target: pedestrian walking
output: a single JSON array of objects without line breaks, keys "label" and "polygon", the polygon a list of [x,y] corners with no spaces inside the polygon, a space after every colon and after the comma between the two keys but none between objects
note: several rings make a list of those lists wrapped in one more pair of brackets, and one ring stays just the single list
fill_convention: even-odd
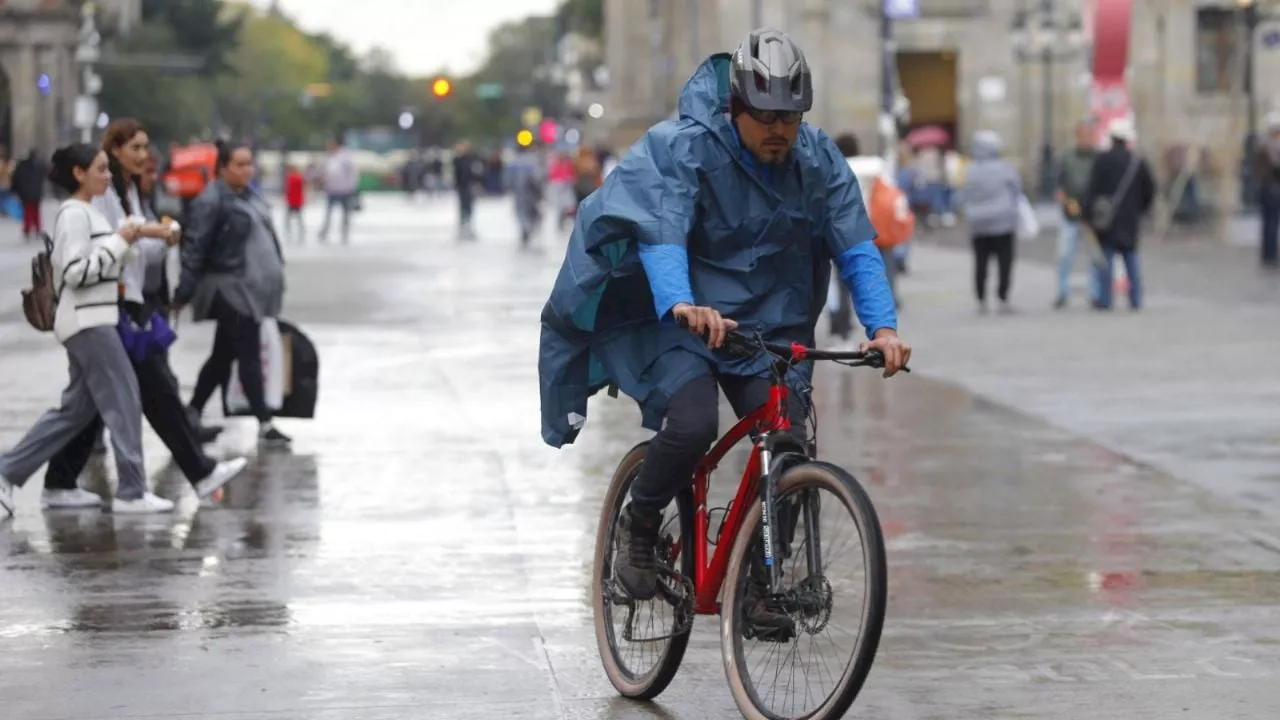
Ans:
[{"label": "pedestrian walking", "polygon": [[472,220],[474,208],[476,186],[478,182],[475,159],[472,155],[470,143],[464,139],[457,144],[452,162],[455,190],[457,194],[459,210],[459,238],[465,240],[475,240],[475,235]]},{"label": "pedestrian walking", "polygon": [[22,204],[23,232],[24,239],[39,237],[43,230],[41,219],[41,206],[44,196],[48,167],[39,157],[37,151],[33,149],[25,159],[18,163],[13,173],[12,190]]},{"label": "pedestrian walking", "polygon": [[987,313],[987,278],[991,258],[996,259],[998,271],[997,295],[1002,313],[1011,313],[1010,295],[1015,254],[1015,236],[1019,223],[1019,206],[1023,191],[1020,177],[1012,165],[1000,156],[1002,140],[994,131],[980,131],[974,134],[971,157],[959,195],[971,233],[974,256],[974,273],[975,293],[980,312]]},{"label": "pedestrian walking", "polygon": [[1266,116],[1267,135],[1261,142],[1254,160],[1255,174],[1259,184],[1259,201],[1262,219],[1261,226],[1260,261],[1263,266],[1273,268],[1280,266],[1280,111],[1273,111]]},{"label": "pedestrian walking", "polygon": [[520,229],[522,247],[527,247],[542,220],[542,204],[545,196],[546,174],[543,164],[533,151],[528,149],[520,149],[507,168],[508,182],[513,194],[515,212]]},{"label": "pedestrian walking", "polygon": [[[112,177],[108,191],[92,200],[94,205],[114,227],[130,221],[138,226],[138,241],[120,276],[120,322],[118,326],[137,381],[144,415],[200,498],[208,497],[236,477],[248,463],[243,457],[218,463],[204,452],[198,418],[189,414],[181,396],[179,384],[169,365],[168,345],[157,338],[167,333],[169,342],[173,339],[164,319],[170,313],[166,267],[169,254],[181,238],[181,229],[174,223],[160,223],[147,199],[142,182],[150,159],[149,135],[137,120],[126,118],[111,122],[104,134],[101,149],[106,153]],[[91,455],[101,424],[95,417],[90,426],[65,445],[51,461],[46,476],[46,507],[60,507],[58,490],[71,491]]]},{"label": "pedestrian walking", "polygon": [[1084,120],[1076,125],[1076,146],[1063,154],[1058,163],[1059,170],[1055,195],[1062,217],[1058,230],[1057,263],[1058,286],[1054,309],[1063,309],[1068,305],[1070,292],[1070,277],[1078,251],[1083,247],[1090,262],[1088,278],[1090,304],[1096,304],[1099,298],[1097,265],[1102,259],[1090,249],[1096,245],[1091,233],[1083,222],[1083,205],[1093,165],[1098,155],[1094,142],[1095,127],[1092,120]]},{"label": "pedestrian walking", "polygon": [[148,490],[141,441],[142,404],[137,379],[118,331],[118,283],[139,238],[139,225],[130,221],[115,229],[92,201],[106,193],[112,181],[106,153],[85,143],[59,149],[52,158],[51,181],[70,194],[55,216],[51,264],[61,289],[54,315],[53,333],[66,349],[69,360],[69,384],[63,392],[60,406],[43,414],[13,449],[0,455],[0,508],[11,513],[14,506],[11,492],[100,415],[109,429],[120,481],[111,506],[115,513],[171,512],[174,503],[155,495]]},{"label": "pedestrian walking", "polygon": [[1095,308],[1108,311],[1112,306],[1114,265],[1117,255],[1123,260],[1127,279],[1130,306],[1132,310],[1140,309],[1143,301],[1142,280],[1139,259],[1140,218],[1151,209],[1155,196],[1155,183],[1149,164],[1131,147],[1136,140],[1136,130],[1130,118],[1118,118],[1110,122],[1107,133],[1111,141],[1111,148],[1097,158],[1092,168],[1085,203],[1088,222],[1098,239],[1104,261],[1098,271],[1099,296]]},{"label": "pedestrian walking", "polygon": [[[298,167],[292,164],[287,167],[285,178],[285,189],[286,211],[284,223],[284,231],[287,239],[295,236],[300,244],[305,244],[305,225],[302,212],[305,205],[306,193],[306,178]],[[296,233],[293,231],[296,224]]]},{"label": "pedestrian walking", "polygon": [[328,156],[324,165],[323,184],[327,199],[324,220],[319,233],[320,242],[326,242],[330,228],[331,218],[335,206],[341,211],[341,235],[343,244],[349,243],[350,225],[350,218],[357,200],[356,196],[359,185],[359,171],[354,157],[339,138],[332,138],[327,143]]},{"label": "pedestrian walking", "polygon": [[182,246],[182,277],[174,297],[178,308],[190,304],[195,321],[215,320],[216,326],[213,348],[198,377],[190,405],[192,412],[199,417],[216,389],[229,383],[233,361],[238,367],[239,380],[258,423],[260,445],[285,448],[292,440],[273,425],[273,411],[267,406],[260,348],[262,321],[279,317],[284,296],[284,259],[266,201],[249,186],[254,174],[253,155],[248,145],[236,142],[219,142],[217,165],[219,176],[192,204],[190,224]]}]

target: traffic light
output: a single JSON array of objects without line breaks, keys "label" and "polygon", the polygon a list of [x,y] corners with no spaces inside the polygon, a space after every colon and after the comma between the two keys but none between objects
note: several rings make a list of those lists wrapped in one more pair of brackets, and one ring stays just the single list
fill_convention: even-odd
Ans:
[{"label": "traffic light", "polygon": [[438,98],[443,98],[447,97],[452,93],[453,89],[451,81],[445,77],[436,77],[431,84],[431,90],[433,95]]},{"label": "traffic light", "polygon": [[532,132],[528,129],[521,129],[516,136],[516,141],[519,146],[527,148],[533,144],[534,136]]}]

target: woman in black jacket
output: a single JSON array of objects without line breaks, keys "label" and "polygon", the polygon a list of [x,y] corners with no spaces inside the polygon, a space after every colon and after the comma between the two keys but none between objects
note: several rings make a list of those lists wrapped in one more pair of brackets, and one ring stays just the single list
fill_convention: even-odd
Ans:
[{"label": "woman in black jacket", "polygon": [[254,176],[254,158],[247,144],[219,142],[217,164],[219,176],[192,204],[181,252],[182,277],[174,296],[175,311],[190,304],[195,321],[214,320],[217,324],[213,348],[198,377],[190,404],[193,413],[199,416],[217,388],[229,383],[232,363],[238,364],[239,380],[253,413],[259,419],[259,443],[268,446],[288,446],[292,440],[273,425],[273,414],[266,401],[260,354],[261,321],[279,316],[284,292],[284,261],[268,205],[250,186]]},{"label": "woman in black jacket", "polygon": [[1111,121],[1107,129],[1113,146],[1096,159],[1092,168],[1088,190],[1085,197],[1086,221],[1096,234],[1106,265],[1099,269],[1099,294],[1094,308],[1108,311],[1112,306],[1114,264],[1117,254],[1123,259],[1129,284],[1129,298],[1131,309],[1138,310],[1142,304],[1142,286],[1138,252],[1141,217],[1151,209],[1155,194],[1155,183],[1149,166],[1131,147],[1137,136],[1131,119],[1121,118]]}]

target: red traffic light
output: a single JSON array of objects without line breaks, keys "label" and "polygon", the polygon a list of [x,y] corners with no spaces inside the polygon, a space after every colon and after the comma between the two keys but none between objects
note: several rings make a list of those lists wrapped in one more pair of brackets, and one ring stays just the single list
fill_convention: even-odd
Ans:
[{"label": "red traffic light", "polygon": [[444,77],[438,77],[431,83],[431,90],[433,95],[438,98],[446,97],[451,94],[453,89],[450,80]]}]

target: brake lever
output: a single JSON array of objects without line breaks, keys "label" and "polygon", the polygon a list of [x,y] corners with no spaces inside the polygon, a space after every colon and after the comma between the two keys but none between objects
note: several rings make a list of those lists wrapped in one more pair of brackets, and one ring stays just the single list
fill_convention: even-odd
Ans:
[{"label": "brake lever", "polygon": [[[869,350],[857,364],[862,366],[880,369],[884,368],[885,362],[885,358],[883,352],[879,350]],[[906,373],[910,373],[911,369],[907,366],[903,366],[900,370]]]}]

